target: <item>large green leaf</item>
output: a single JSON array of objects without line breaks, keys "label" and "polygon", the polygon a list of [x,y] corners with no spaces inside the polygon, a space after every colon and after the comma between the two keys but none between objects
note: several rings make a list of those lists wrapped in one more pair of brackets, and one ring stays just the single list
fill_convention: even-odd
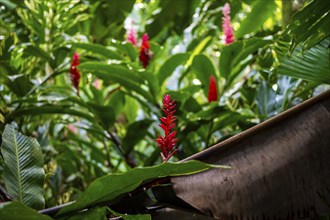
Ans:
[{"label": "large green leaf", "polygon": [[72,47],[84,49],[94,54],[98,54],[104,57],[110,59],[121,60],[124,58],[114,50],[108,49],[108,48],[104,46],[99,44],[83,43],[74,43]]},{"label": "large green leaf", "polygon": [[130,124],[127,130],[126,136],[123,139],[122,144],[126,153],[129,153],[140,140],[144,138],[147,133],[149,127],[153,121],[154,120],[145,119],[144,120],[133,122],[135,123]]},{"label": "large green leaf", "polygon": [[271,40],[267,40],[259,38],[252,38],[250,39],[236,42],[229,45],[224,48],[221,54],[219,63],[220,75],[227,80],[226,87],[228,88],[235,79],[246,66],[251,62],[253,57],[252,54],[258,51],[258,49],[263,47],[272,42]]},{"label": "large green leaf", "polygon": [[195,9],[198,5],[198,1],[194,0],[185,1],[183,0],[168,0],[164,1],[159,1],[157,11],[159,12],[154,11],[151,18],[147,21],[146,30],[150,36],[152,38],[158,35],[164,30],[170,29],[171,31],[175,31],[180,34],[182,33],[183,29],[189,25],[191,19]]},{"label": "large green leaf", "polygon": [[184,65],[188,59],[189,57],[189,53],[180,53],[173,55],[165,61],[165,62],[160,68],[158,72],[159,85],[162,85],[166,79],[167,78],[170,76],[179,65]]},{"label": "large green leaf", "polygon": [[135,72],[124,67],[119,65],[110,65],[99,62],[87,62],[79,65],[79,69],[84,72],[91,72],[99,77],[104,80],[112,81],[120,84],[129,90],[134,91],[138,93],[150,101],[153,101],[153,98],[149,91],[144,90],[141,86],[143,83],[145,86],[145,80],[139,75]]},{"label": "large green leaf", "polygon": [[252,10],[242,22],[241,21],[240,28],[235,32],[235,36],[236,38],[240,38],[242,37],[246,34],[248,34],[259,30],[267,19],[272,15],[276,7],[274,0],[264,1],[258,0],[260,1],[254,1],[252,5]]},{"label": "large green leaf", "polygon": [[28,207],[16,201],[12,202],[8,202],[0,203],[0,215],[1,219],[6,220],[20,220],[24,219],[29,220],[52,220],[52,218],[48,216],[39,213],[31,208]]},{"label": "large green leaf", "polygon": [[313,47],[303,52],[301,48],[296,48],[292,55],[287,55],[280,58],[280,64],[277,71],[280,74],[286,75],[311,81],[330,84],[330,64],[329,55],[330,57],[329,48],[329,44],[330,42],[328,38]]},{"label": "large green leaf", "polygon": [[211,75],[216,76],[214,77],[218,78],[218,75],[216,70],[210,58],[207,56],[203,54],[202,54],[195,56],[195,57],[192,64],[192,68],[194,71],[196,75],[196,76],[204,86],[204,94],[207,95],[209,87],[208,88],[210,77]]},{"label": "large green leaf", "polygon": [[43,168],[43,159],[41,149],[36,139],[24,136],[16,131],[13,125],[7,124],[4,131],[2,139],[1,150],[4,162],[4,179],[6,188],[9,194],[15,199],[26,205],[36,209],[42,209],[45,203],[43,195],[43,187],[45,175]]},{"label": "large green leaf", "polygon": [[138,187],[142,182],[142,181],[154,178],[159,178],[168,176],[172,176],[187,175],[192,174],[206,170],[211,168],[213,166],[197,161],[190,161],[183,163],[164,163],[160,165],[149,167],[139,168],[135,168],[127,172],[119,174],[110,174],[106,176],[96,179],[78,198],[76,202],[64,208],[59,211],[58,216],[60,216],[67,213],[71,213],[92,206],[111,203],[112,200],[123,194],[131,191]]},{"label": "large green leaf", "polygon": [[13,112],[9,115],[8,116],[8,120],[13,120],[16,118],[21,117],[27,115],[31,115],[50,114],[64,114],[73,115],[84,118],[92,122],[94,122],[94,120],[93,116],[88,113],[74,109],[69,105],[58,104],[56,105],[46,104],[42,106],[35,106],[23,107]]},{"label": "large green leaf", "polygon": [[94,114],[98,120],[105,130],[107,130],[111,127],[115,120],[115,114],[113,108],[110,106],[105,106],[97,104],[97,103],[90,102],[88,103]]}]

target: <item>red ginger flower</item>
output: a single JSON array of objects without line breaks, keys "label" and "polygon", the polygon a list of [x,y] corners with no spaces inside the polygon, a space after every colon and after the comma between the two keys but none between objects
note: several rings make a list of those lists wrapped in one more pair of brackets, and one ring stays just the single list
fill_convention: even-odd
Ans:
[{"label": "red ginger flower", "polygon": [[231,24],[230,11],[230,7],[229,3],[226,3],[223,8],[223,13],[224,17],[222,19],[222,27],[225,37],[225,44],[229,44],[235,41],[233,29]]},{"label": "red ginger flower", "polygon": [[70,69],[70,78],[73,85],[77,92],[78,95],[79,93],[79,87],[78,89],[80,77],[80,73],[77,68],[77,67],[79,64],[79,56],[75,51],[74,53]]},{"label": "red ginger flower", "polygon": [[152,57],[152,52],[150,50],[149,38],[147,33],[145,34],[144,34],[142,38],[142,42],[140,48],[140,50],[139,59],[145,69],[149,64],[149,62]]},{"label": "red ginger flower", "polygon": [[166,116],[161,118],[160,119],[162,123],[162,124],[158,125],[164,130],[165,136],[163,137],[159,135],[157,139],[156,139],[158,146],[161,150],[162,151],[161,155],[164,162],[169,160],[177,151],[177,149],[174,149],[175,145],[177,141],[176,136],[176,131],[170,131],[176,126],[175,121],[176,121],[176,117],[172,115],[177,111],[174,109],[176,105],[175,100],[171,101],[170,99],[170,95],[166,94],[164,97],[163,102],[163,106],[162,110],[164,111]]},{"label": "red ginger flower", "polygon": [[213,75],[211,75],[210,78],[209,88],[208,95],[208,101],[210,102],[214,101],[218,101],[218,95],[216,83],[215,79]]}]

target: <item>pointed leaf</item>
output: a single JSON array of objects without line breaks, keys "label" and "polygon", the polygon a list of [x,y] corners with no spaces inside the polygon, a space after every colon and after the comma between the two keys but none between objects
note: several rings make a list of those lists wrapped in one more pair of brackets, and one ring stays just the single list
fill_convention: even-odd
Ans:
[{"label": "pointed leaf", "polygon": [[76,202],[64,208],[59,211],[58,216],[68,213],[75,212],[90,206],[105,204],[103,203],[109,204],[112,200],[125,193],[127,193],[135,189],[145,180],[169,176],[176,176],[193,174],[199,172],[209,169],[212,167],[221,167],[206,164],[198,161],[190,161],[182,163],[163,163],[163,164],[151,167],[135,168],[125,173],[117,174],[111,174],[97,179],[88,187],[86,191],[81,194],[78,198]]},{"label": "pointed leaf", "polygon": [[40,209],[44,207],[45,201],[43,195],[43,187],[45,175],[43,168],[43,159],[41,149],[36,139],[24,136],[16,131],[13,125],[7,124],[4,131],[2,139],[1,152],[3,156],[4,164],[4,179],[6,188],[9,194],[16,200],[26,205],[36,209]]}]

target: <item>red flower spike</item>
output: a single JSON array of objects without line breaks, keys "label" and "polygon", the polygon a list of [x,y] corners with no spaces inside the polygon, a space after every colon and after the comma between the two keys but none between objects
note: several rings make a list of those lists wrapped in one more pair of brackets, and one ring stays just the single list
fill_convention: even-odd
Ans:
[{"label": "red flower spike", "polygon": [[225,44],[227,45],[232,43],[236,41],[235,40],[233,29],[231,24],[230,11],[230,7],[229,3],[226,3],[223,8],[223,15],[224,15],[222,19],[222,27],[225,37]]},{"label": "red flower spike", "polygon": [[176,117],[172,115],[175,113],[174,107],[175,109],[176,103],[175,105],[175,100],[170,101],[170,95],[166,94],[164,97],[163,102],[163,107],[162,109],[165,113],[165,117],[160,118],[161,123],[162,122],[159,126],[163,129],[165,134],[164,137],[160,136],[156,139],[158,146],[161,150],[162,151],[161,155],[164,162],[168,161],[177,151],[177,149],[174,149],[177,141],[176,136],[176,131],[170,131],[176,126],[175,121],[176,121]]},{"label": "red flower spike", "polygon": [[215,79],[213,75],[211,75],[210,78],[209,88],[208,95],[208,101],[210,102],[214,101],[218,101],[218,95],[216,83]]},{"label": "red flower spike", "polygon": [[79,64],[79,56],[75,51],[74,53],[70,69],[70,78],[73,85],[77,92],[78,95],[79,93],[79,87],[80,73],[77,68],[77,67]]},{"label": "red flower spike", "polygon": [[140,48],[140,50],[139,59],[145,69],[149,65],[149,61],[151,60],[153,54],[150,50],[150,47],[148,34],[144,34],[142,38],[142,42]]}]

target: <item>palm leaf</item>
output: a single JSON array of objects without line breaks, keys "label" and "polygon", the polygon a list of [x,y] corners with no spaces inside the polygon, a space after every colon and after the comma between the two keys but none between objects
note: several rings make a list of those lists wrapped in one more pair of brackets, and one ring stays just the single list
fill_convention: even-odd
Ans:
[{"label": "palm leaf", "polygon": [[7,124],[4,131],[2,139],[1,152],[3,156],[4,166],[4,171],[3,173],[5,185],[8,192],[14,199],[30,207],[37,209],[42,209],[45,203],[43,195],[43,187],[45,174],[43,168],[43,161],[41,149],[36,139],[24,136],[16,131],[13,125]]},{"label": "palm leaf", "polygon": [[277,70],[279,74],[287,75],[292,77],[304,79],[309,81],[313,81],[321,83],[325,83],[330,84],[330,70],[329,51],[328,46],[329,48],[329,39],[326,39],[321,42],[315,46],[307,50],[302,53],[299,47],[295,49],[292,55],[285,55],[280,58],[280,64],[278,70]]}]

